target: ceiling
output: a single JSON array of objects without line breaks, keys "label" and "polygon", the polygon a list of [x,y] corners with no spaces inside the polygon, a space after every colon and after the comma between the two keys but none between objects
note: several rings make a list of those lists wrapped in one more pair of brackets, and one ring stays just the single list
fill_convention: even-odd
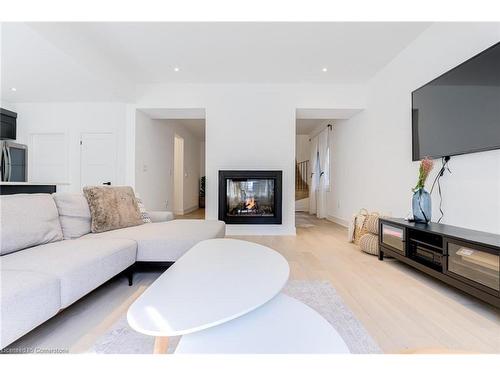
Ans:
[{"label": "ceiling", "polygon": [[192,134],[201,141],[205,141],[205,120],[203,119],[178,119],[174,122],[184,127]]},{"label": "ceiling", "polygon": [[344,108],[312,109],[298,108],[296,111],[296,118],[299,119],[348,119],[358,113],[362,111],[362,109],[356,108]]},{"label": "ceiling", "polygon": [[296,134],[301,135],[310,135],[315,132],[327,124],[333,124],[338,120],[343,120],[348,119],[361,112],[363,109],[351,108],[333,108],[329,109],[325,108],[324,109],[306,108],[298,108],[296,111]]},{"label": "ceiling", "polygon": [[[299,135],[309,135],[316,131],[319,127],[325,124],[325,120],[323,119],[297,119],[296,122],[296,134]],[[333,126],[333,121],[331,123]]]},{"label": "ceiling", "polygon": [[[1,23],[1,99],[10,102],[39,101],[101,101],[121,99],[126,99],[133,86],[124,78],[112,73],[110,69],[104,65],[105,61],[92,61],[92,53],[84,53],[92,47],[85,48],[81,42],[75,41],[74,46],[85,58],[78,58],[69,54],[68,49],[64,50],[49,42],[38,32],[25,24],[19,23]],[[16,93],[10,90],[16,88]]]},{"label": "ceiling", "polygon": [[158,108],[140,108],[137,110],[144,113],[153,120],[175,120],[175,123],[184,127],[199,140],[205,140],[205,109],[201,108],[184,108],[180,109]]},{"label": "ceiling", "polygon": [[201,141],[205,141],[205,120],[183,119],[177,119],[179,120],[175,120],[175,123],[185,127],[188,131]]},{"label": "ceiling", "polygon": [[205,108],[184,108],[180,109],[160,108],[140,108],[138,110],[148,115],[152,119],[205,119]]},{"label": "ceiling", "polygon": [[[8,101],[25,101],[134,99],[136,85],[152,83],[272,83],[349,84],[365,83],[431,24],[427,23],[354,22],[303,23],[188,23],[184,22],[130,23],[107,22],[99,23],[47,23],[2,23],[2,97]],[[12,92],[10,87],[15,87],[18,91]]]}]

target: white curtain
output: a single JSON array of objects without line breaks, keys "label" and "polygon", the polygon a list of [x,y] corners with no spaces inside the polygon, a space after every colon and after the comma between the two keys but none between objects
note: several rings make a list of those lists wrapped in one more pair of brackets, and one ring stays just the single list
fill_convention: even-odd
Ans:
[{"label": "white curtain", "polygon": [[319,169],[319,174],[317,192],[316,196],[317,212],[317,218],[325,218],[327,215],[327,199],[328,177],[329,174],[327,170],[329,167],[329,162],[327,161],[328,135],[329,130],[327,128],[320,133],[317,138],[318,140],[318,153],[319,161],[318,165]]},{"label": "white curtain", "polygon": [[316,214],[317,210],[317,200],[316,198],[319,184],[318,153],[318,138],[317,136],[311,139],[310,152],[310,171],[311,169],[309,188],[309,214]]},{"label": "white curtain", "polygon": [[309,200],[309,214],[315,214],[319,218],[325,218],[327,215],[327,193],[330,183],[330,173],[329,132],[329,128],[327,128],[311,139],[310,162],[311,174]]}]

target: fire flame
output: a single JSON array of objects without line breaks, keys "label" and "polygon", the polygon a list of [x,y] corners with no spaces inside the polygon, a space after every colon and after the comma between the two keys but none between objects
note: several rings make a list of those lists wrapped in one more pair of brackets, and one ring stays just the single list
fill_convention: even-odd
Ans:
[{"label": "fire flame", "polygon": [[247,198],[245,202],[245,205],[246,209],[253,209],[255,207],[256,203],[254,198],[253,197],[251,198]]}]

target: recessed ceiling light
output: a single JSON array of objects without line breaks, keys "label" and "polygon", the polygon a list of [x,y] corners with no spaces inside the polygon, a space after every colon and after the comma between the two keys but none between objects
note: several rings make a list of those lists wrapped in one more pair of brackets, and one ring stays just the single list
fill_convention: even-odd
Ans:
[{"label": "recessed ceiling light", "polygon": [[322,69],[323,72],[327,72],[329,70],[325,67],[323,68]]},{"label": "recessed ceiling light", "polygon": [[177,72],[181,71],[180,70],[180,68],[178,67],[174,67],[174,71]]},{"label": "recessed ceiling light", "polygon": [[17,91],[18,90],[14,87],[13,87],[9,89],[13,92]]}]

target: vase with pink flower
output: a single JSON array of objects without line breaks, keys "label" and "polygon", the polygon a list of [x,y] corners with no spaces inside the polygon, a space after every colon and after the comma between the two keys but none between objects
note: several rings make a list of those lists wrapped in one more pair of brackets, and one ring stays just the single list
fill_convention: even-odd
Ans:
[{"label": "vase with pink flower", "polygon": [[425,182],[433,167],[433,162],[430,158],[426,158],[421,161],[419,171],[418,181],[417,184],[413,190],[412,206],[413,216],[414,221],[418,222],[427,223],[431,221],[432,208],[431,201],[431,197],[429,193],[425,189]]}]

